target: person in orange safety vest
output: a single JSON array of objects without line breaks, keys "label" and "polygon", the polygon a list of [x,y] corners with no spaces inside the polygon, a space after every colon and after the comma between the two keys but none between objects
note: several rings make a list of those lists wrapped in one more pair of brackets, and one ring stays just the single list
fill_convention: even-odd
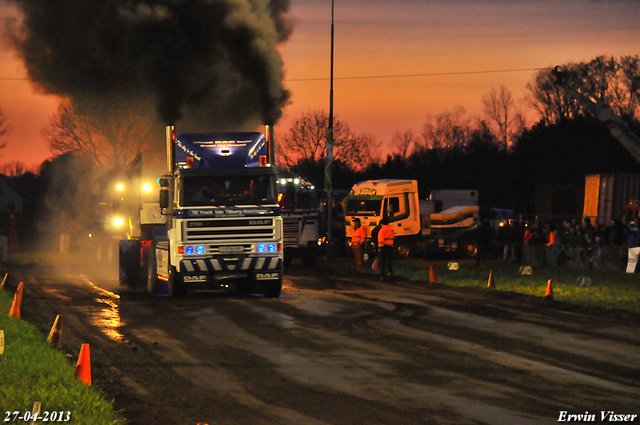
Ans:
[{"label": "person in orange safety vest", "polygon": [[366,236],[367,236],[365,228],[361,226],[361,222],[359,218],[355,218],[353,224],[353,229],[351,241],[352,246],[357,270],[360,271],[364,262],[364,255]]},{"label": "person in orange safety vest", "polygon": [[380,222],[382,226],[378,234],[378,241],[380,268],[381,276],[380,281],[386,281],[387,279],[392,282],[392,260],[394,252],[394,240],[395,234],[388,221],[388,218],[384,217]]}]

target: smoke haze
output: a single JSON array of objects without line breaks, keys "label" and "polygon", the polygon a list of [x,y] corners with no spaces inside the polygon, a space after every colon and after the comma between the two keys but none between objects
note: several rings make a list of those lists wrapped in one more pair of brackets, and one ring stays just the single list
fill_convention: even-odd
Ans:
[{"label": "smoke haze", "polygon": [[84,104],[111,103],[123,97],[143,101],[150,99],[155,103],[158,117],[165,124],[179,124],[179,132],[250,129],[261,123],[274,124],[281,116],[281,111],[290,96],[283,86],[283,64],[276,44],[286,41],[292,31],[288,14],[290,0],[168,0],[142,1],[100,0],[8,0],[19,8],[21,16],[5,22],[5,35],[23,59],[31,78],[46,92],[70,98],[80,112]]}]

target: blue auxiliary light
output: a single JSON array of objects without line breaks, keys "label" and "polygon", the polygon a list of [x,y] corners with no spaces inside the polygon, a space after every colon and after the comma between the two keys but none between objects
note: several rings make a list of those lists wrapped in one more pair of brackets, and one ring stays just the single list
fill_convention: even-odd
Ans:
[{"label": "blue auxiliary light", "polygon": [[267,248],[268,252],[272,253],[276,251],[276,244],[272,243],[269,243],[267,246]]},{"label": "blue auxiliary light", "polygon": [[205,253],[205,247],[202,245],[198,245],[196,248],[196,253],[197,255],[201,255]]},{"label": "blue auxiliary light", "polygon": [[185,249],[185,254],[189,255],[193,255],[194,251],[194,247],[192,246],[186,246]]},{"label": "blue auxiliary light", "polygon": [[258,243],[256,248],[259,253],[264,253],[266,249],[266,245],[264,243],[260,242],[261,243]]}]

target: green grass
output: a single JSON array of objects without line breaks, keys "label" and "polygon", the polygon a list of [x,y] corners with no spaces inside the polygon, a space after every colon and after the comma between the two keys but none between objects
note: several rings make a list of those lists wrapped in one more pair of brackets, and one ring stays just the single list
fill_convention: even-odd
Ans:
[{"label": "green grass", "polygon": [[13,416],[7,417],[7,412],[19,411],[21,415],[32,410],[35,400],[41,400],[41,416],[45,412],[70,412],[70,420],[63,423],[74,424],[89,424],[96,425],[119,424],[120,420],[115,413],[112,402],[107,401],[95,386],[88,387],[74,378],[75,364],[70,363],[63,354],[51,345],[36,327],[23,320],[9,317],[13,296],[7,292],[0,290],[0,327],[4,332],[5,345],[4,352],[0,357],[0,408],[1,420],[13,421]]},{"label": "green grass", "polygon": [[[563,267],[532,267],[532,275],[522,275],[519,270],[521,265],[497,260],[486,261],[476,265],[474,260],[433,260],[411,259],[410,260],[394,261],[394,275],[417,282],[429,282],[430,269],[432,266],[436,277],[436,283],[457,287],[487,288],[489,276],[492,271],[496,291],[509,291],[544,298],[548,280],[552,280],[554,300],[590,308],[594,307],[610,310],[621,310],[640,315],[640,275],[626,273],[622,271],[610,271],[590,269],[578,269]],[[338,261],[323,261],[322,266],[343,273],[355,273],[355,268],[351,259],[342,258]],[[590,277],[592,282],[591,287],[578,287],[577,282],[580,276]],[[459,270],[449,270],[447,266],[449,261],[456,261],[459,265]],[[359,273],[369,274],[373,277],[378,274],[367,268]]]}]

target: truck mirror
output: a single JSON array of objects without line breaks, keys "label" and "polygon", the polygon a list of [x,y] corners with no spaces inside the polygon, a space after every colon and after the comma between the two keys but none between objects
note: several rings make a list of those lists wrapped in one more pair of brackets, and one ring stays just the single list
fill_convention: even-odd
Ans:
[{"label": "truck mirror", "polygon": [[159,183],[161,188],[168,188],[169,186],[169,180],[165,178],[161,178],[160,180],[159,178]]},{"label": "truck mirror", "polygon": [[169,207],[169,191],[164,187],[160,190],[159,197],[159,205],[161,209],[165,209]]}]

